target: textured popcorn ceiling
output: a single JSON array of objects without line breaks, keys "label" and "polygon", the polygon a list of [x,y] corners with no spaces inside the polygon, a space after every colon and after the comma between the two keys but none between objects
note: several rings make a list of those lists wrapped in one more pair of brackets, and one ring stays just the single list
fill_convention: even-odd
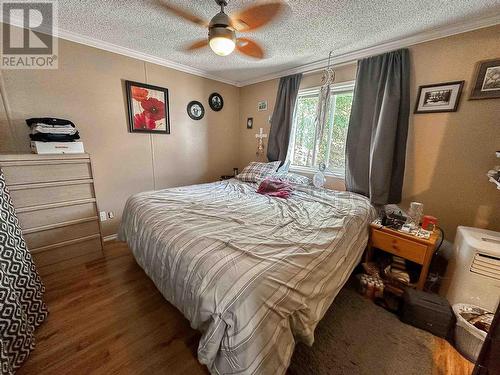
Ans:
[{"label": "textured popcorn ceiling", "polygon": [[[324,59],[332,49],[336,55],[350,52],[399,38],[413,35],[431,29],[500,13],[500,0],[322,0],[289,0],[290,11],[278,21],[256,32],[238,34],[254,38],[264,46],[267,54],[264,60],[256,61],[234,53],[228,57],[215,56],[208,48],[194,53],[184,53],[180,47],[191,41],[206,37],[207,30],[170,15],[160,8],[157,0],[59,0],[59,25],[61,29],[114,44],[199,69],[225,79],[240,82]],[[170,2],[186,8],[208,20],[219,10],[213,0],[196,0],[190,1],[170,0]],[[226,10],[230,14],[235,10],[253,4],[251,0],[231,0]]]}]

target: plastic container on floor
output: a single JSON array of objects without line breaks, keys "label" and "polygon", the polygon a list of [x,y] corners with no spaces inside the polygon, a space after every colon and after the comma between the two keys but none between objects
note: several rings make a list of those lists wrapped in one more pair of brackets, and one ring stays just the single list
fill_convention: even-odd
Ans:
[{"label": "plastic container on floor", "polygon": [[455,318],[451,307],[446,299],[436,294],[426,292],[409,288],[405,288],[403,296],[403,306],[401,310],[400,319],[402,322],[427,331],[439,337],[447,339],[452,334],[455,323]]},{"label": "plastic container on floor", "polygon": [[488,311],[476,306],[469,304],[463,304],[459,303],[452,306],[456,318],[455,335],[455,343],[458,351],[472,362],[476,362],[483,344],[485,340],[487,333],[468,322],[461,314],[477,314],[477,315],[489,313]]}]

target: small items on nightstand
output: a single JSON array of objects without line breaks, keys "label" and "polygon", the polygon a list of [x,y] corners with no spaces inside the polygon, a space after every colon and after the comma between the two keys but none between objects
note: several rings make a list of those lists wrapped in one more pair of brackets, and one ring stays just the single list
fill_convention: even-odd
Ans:
[{"label": "small items on nightstand", "polygon": [[[393,312],[397,312],[402,302],[402,297],[406,289],[411,288],[423,290],[428,274],[430,265],[434,254],[439,247],[438,243],[441,236],[437,230],[437,218],[428,215],[423,217],[423,204],[413,201],[407,216],[398,206],[392,205],[386,206],[381,213],[381,217],[373,222],[370,226],[370,236],[366,254],[365,261],[362,265],[365,273],[357,275],[359,281],[361,293],[370,298],[376,303]],[[382,290],[383,297],[379,297]],[[419,226],[422,220],[423,227]]]},{"label": "small items on nightstand", "polygon": [[416,288],[422,290],[426,281],[429,268],[436,246],[439,236],[438,232],[434,232],[430,233],[429,238],[411,233],[406,233],[383,226],[377,223],[373,223],[370,227],[370,237],[366,257],[366,262],[370,262],[373,257],[373,247],[382,251],[415,263],[422,266]]}]

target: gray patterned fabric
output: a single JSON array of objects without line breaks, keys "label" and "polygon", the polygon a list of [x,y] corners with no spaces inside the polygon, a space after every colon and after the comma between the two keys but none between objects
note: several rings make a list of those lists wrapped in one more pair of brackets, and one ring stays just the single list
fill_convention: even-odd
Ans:
[{"label": "gray patterned fabric", "polygon": [[270,178],[277,179],[281,181],[288,182],[294,184],[309,185],[312,181],[306,176],[290,172],[281,172],[277,172],[272,174],[268,176],[266,176],[266,178]]},{"label": "gray patterned fabric", "polygon": [[359,260],[368,240],[368,225],[374,215],[374,209],[366,198],[353,193],[331,191],[298,185],[292,196],[287,201],[255,193],[257,185],[233,179],[221,182],[183,187],[135,195],[127,201],[118,238],[127,241],[137,261],[167,300],[177,307],[202,335],[198,349],[198,359],[214,374],[284,374],[292,356],[296,338],[310,345],[314,342],[314,329]]},{"label": "gray patterned fabric", "polygon": [[280,164],[279,160],[278,161],[266,163],[262,162],[252,162],[244,168],[242,172],[235,177],[241,181],[248,182],[257,182],[263,178],[264,178],[272,173],[276,172]]},{"label": "gray patterned fabric", "polygon": [[45,290],[25,243],[10,195],[5,183],[4,176],[0,168],[0,318],[0,368],[2,374],[13,374],[18,369],[34,348],[34,330],[47,318],[48,310],[42,299]]}]

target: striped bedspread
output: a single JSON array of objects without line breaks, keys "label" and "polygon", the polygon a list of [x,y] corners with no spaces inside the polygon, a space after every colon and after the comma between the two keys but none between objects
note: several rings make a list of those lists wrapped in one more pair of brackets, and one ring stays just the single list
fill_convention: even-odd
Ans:
[{"label": "striped bedspread", "polygon": [[316,189],[311,187],[297,187],[292,196],[287,200],[256,194],[256,185],[233,180],[176,188],[134,195],[127,201],[119,234],[119,239],[127,241],[138,263],[152,280],[165,298],[182,312],[194,328],[202,332],[198,350],[199,361],[207,366],[212,374],[284,374],[292,357],[296,338],[312,345],[314,338],[314,329],[347,279],[360,258],[368,238],[368,224],[374,216],[374,210],[367,199],[357,194]]}]

